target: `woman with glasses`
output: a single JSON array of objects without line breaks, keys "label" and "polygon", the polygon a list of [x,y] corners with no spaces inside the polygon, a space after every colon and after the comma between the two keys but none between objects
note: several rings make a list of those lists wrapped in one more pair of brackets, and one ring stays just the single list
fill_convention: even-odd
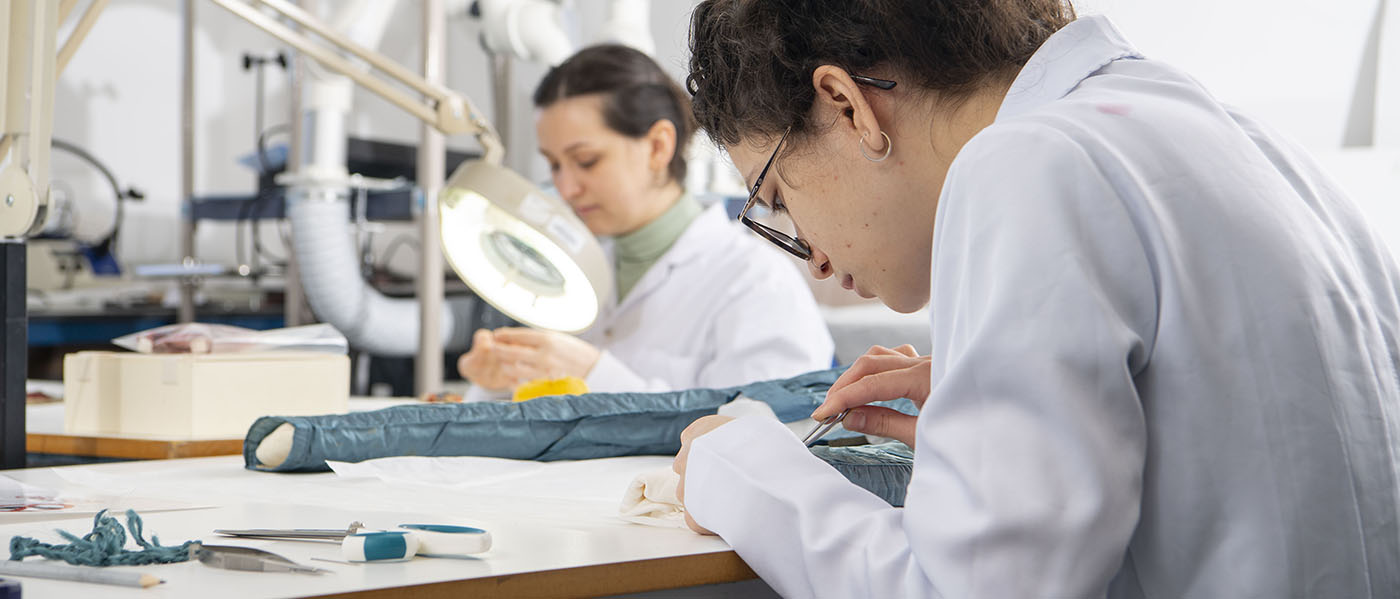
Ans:
[{"label": "woman with glasses", "polygon": [[556,188],[593,233],[602,237],[615,265],[616,293],[593,327],[580,336],[520,328],[476,331],[470,351],[459,359],[459,371],[474,384],[474,399],[506,391],[530,380],[579,377],[595,392],[665,391],[701,387],[722,387],[791,376],[831,366],[834,345],[800,270],[779,253],[728,219],[721,205],[704,207],[683,189],[686,170],[684,147],[696,129],[686,93],[647,55],[621,45],[599,45],[581,51],[548,73],[535,92],[539,149],[548,161]]},{"label": "woman with glasses", "polygon": [[[1400,597],[1400,353],[1400,269],[1358,210],[1305,152],[1250,117],[1221,104],[1188,75],[1142,55],[1103,17],[1079,17],[1061,0],[702,0],[692,18],[690,91],[700,126],[727,150],[753,188],[749,206],[786,215],[791,233],[751,223],[759,234],[806,261],[811,272],[905,312],[929,305],[932,354],[873,349],[836,382],[814,419],[846,414],[847,429],[900,439],[915,449],[905,508],[893,508],[826,469],[785,427],[760,419],[702,418],[685,431],[676,465],[692,527],[721,535],[774,589],[794,597]],[[922,405],[916,418],[865,405],[896,396]]]}]

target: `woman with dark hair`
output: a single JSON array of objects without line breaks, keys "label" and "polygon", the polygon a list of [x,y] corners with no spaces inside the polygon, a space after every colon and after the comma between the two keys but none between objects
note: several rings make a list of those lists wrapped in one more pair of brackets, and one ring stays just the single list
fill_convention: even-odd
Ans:
[{"label": "woman with dark hair", "polygon": [[538,108],[537,137],[559,193],[595,235],[602,236],[615,264],[616,294],[594,326],[580,336],[520,328],[476,331],[470,351],[459,359],[459,371],[481,391],[503,391],[530,380],[572,376],[584,379],[592,392],[664,391],[702,387],[722,387],[794,375],[831,366],[834,346],[813,298],[798,269],[776,251],[728,220],[721,205],[705,208],[682,188],[686,173],[684,146],[696,130],[687,95],[650,57],[622,45],[600,45],[584,49],[547,73],[533,95]]},{"label": "woman with dark hair", "polygon": [[[755,226],[760,234],[807,262],[810,271],[906,312],[929,304],[932,351],[928,356],[874,348],[836,382],[814,419],[842,414],[847,429],[897,438],[914,447],[914,472],[901,510],[855,487],[810,455],[786,428],[762,419],[706,417],[688,427],[676,465],[692,527],[717,532],[780,594],[796,597],[1400,597],[1400,354],[1400,269],[1356,208],[1305,152],[1248,116],[1221,104],[1185,73],[1140,55],[1104,17],[1079,18],[1061,0],[703,0],[692,17],[690,90],[699,125],[728,151],[753,189],[747,210],[768,209],[791,221],[788,234]],[[903,396],[922,406],[916,418],[865,404]]]}]

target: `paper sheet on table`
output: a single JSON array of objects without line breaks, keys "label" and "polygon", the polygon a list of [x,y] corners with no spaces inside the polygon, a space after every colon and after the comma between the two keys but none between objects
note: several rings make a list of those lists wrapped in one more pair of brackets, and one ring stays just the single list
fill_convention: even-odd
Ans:
[{"label": "paper sheet on table", "polygon": [[6,476],[0,476],[0,512],[14,512],[41,509],[56,503],[57,492],[27,484]]},{"label": "paper sheet on table", "polygon": [[390,484],[413,484],[521,497],[543,497],[576,500],[597,500],[615,504],[620,493],[638,473],[669,466],[674,458],[670,456],[636,456],[570,461],[541,462],[483,457],[430,457],[407,456],[374,459],[356,463],[327,461],[338,476],[375,478]]},{"label": "paper sheet on table", "polygon": [[[210,508],[217,506],[170,499],[97,491],[55,490],[31,485],[6,476],[0,476],[0,524],[7,524],[59,518],[90,516],[104,510],[120,515],[130,508],[142,514],[155,512]],[[73,473],[62,472],[66,480]]]}]

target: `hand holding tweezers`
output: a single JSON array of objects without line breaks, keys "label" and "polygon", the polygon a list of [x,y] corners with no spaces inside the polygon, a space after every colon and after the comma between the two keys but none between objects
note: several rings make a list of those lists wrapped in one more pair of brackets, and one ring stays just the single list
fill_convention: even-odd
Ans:
[{"label": "hand holding tweezers", "polygon": [[805,447],[811,447],[842,422],[850,411],[849,408],[839,413],[829,417],[818,423],[802,440]]}]

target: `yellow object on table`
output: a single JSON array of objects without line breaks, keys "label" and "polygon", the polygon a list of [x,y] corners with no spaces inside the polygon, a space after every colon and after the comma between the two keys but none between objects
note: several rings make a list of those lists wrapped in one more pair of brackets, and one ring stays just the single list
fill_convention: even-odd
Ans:
[{"label": "yellow object on table", "polygon": [[512,398],[513,402],[521,402],[539,397],[559,395],[570,395],[588,393],[588,388],[585,381],[577,377],[570,376],[556,379],[537,379],[522,384],[514,390]]}]

